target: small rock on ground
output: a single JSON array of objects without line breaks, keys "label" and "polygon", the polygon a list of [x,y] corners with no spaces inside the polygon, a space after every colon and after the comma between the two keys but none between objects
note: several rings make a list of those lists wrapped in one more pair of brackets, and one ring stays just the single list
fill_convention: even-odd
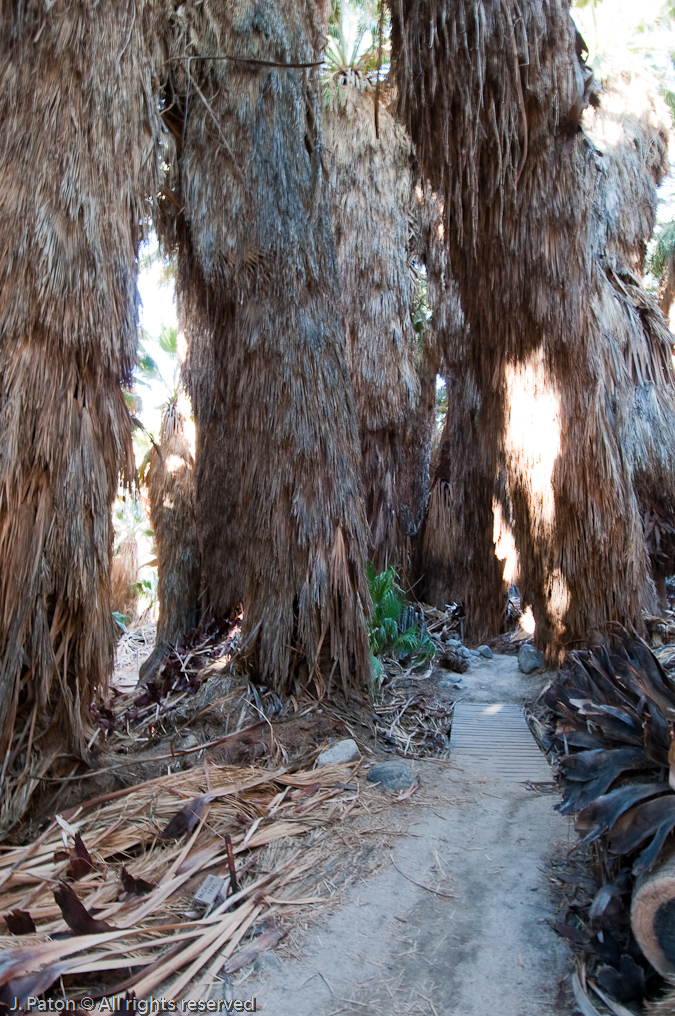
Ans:
[{"label": "small rock on ground", "polygon": [[447,677],[441,679],[438,684],[439,688],[445,688],[449,687],[461,690],[465,690],[467,686],[464,680],[460,677],[454,678]]},{"label": "small rock on ground", "polygon": [[487,659],[493,659],[493,653],[489,646],[485,645],[480,645],[477,650],[480,655]]},{"label": "small rock on ground", "polygon": [[518,661],[519,669],[525,674],[530,674],[544,666],[546,657],[531,644],[523,644],[518,653]]},{"label": "small rock on ground", "polygon": [[419,776],[409,765],[398,761],[391,761],[374,765],[369,769],[366,781],[379,784],[387,789],[398,791],[409,789],[414,783],[416,787],[419,783]]},{"label": "small rock on ground", "polygon": [[345,739],[338,742],[319,755],[316,764],[316,768],[338,763],[347,763],[352,761],[356,761],[361,758],[361,754],[357,745],[353,739]]}]

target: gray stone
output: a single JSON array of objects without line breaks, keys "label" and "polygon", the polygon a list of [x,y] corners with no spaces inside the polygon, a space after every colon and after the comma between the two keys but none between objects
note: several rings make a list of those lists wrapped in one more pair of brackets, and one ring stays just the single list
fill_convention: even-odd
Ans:
[{"label": "gray stone", "polygon": [[359,760],[362,756],[356,743],[353,739],[345,739],[336,743],[319,755],[316,764],[316,768],[338,763],[346,763]]},{"label": "gray stone", "polygon": [[460,677],[453,678],[447,677],[440,680],[438,684],[438,688],[453,688],[461,690],[465,690],[467,686],[463,679]]},{"label": "gray stone", "polygon": [[457,654],[466,659],[471,659],[471,652],[464,646],[460,644],[456,650]]},{"label": "gray stone", "polygon": [[470,656],[471,655],[475,657],[479,657],[482,655],[481,654],[478,649],[469,649]]},{"label": "gray stone", "polygon": [[485,645],[478,646],[478,651],[480,655],[487,659],[493,659],[493,653],[489,646]]},{"label": "gray stone", "polygon": [[530,674],[544,666],[545,662],[545,656],[532,645],[527,643],[521,646],[518,655],[518,661],[519,669],[525,674]]},{"label": "gray stone", "polygon": [[389,761],[372,766],[369,770],[366,781],[379,784],[387,789],[398,791],[409,789],[411,785],[418,786],[420,777],[406,763],[398,761]]}]

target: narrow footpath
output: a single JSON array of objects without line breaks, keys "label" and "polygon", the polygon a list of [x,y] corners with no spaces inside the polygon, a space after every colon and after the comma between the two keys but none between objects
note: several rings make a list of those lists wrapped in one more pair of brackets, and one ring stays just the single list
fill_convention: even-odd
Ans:
[{"label": "narrow footpath", "polygon": [[247,994],[256,993],[258,1008],[268,1016],[331,1016],[335,1014],[378,1016],[418,1013],[436,1016],[558,1016],[571,1008],[555,1008],[559,980],[569,972],[571,961],[568,949],[547,923],[555,914],[546,865],[564,855],[575,838],[567,820],[553,810],[557,799],[547,762],[520,717],[521,702],[535,697],[543,681],[519,673],[516,657],[498,656],[491,660],[473,659],[455,716],[451,759],[417,763],[422,788],[436,803],[405,812],[413,817],[392,840],[391,863],[378,874],[351,887],[340,906],[309,927],[301,944],[302,960],[283,959],[272,953],[247,982]]}]

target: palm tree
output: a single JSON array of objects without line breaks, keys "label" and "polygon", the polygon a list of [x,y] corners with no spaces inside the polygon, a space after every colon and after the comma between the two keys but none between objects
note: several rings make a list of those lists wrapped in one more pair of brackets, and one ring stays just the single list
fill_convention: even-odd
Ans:
[{"label": "palm tree", "polygon": [[[582,45],[564,2],[484,0],[480,3],[406,0],[393,8],[392,46],[401,109],[430,182],[444,194],[448,250],[472,337],[465,368],[475,379],[482,404],[495,400],[492,442],[505,447],[523,597],[534,605],[538,641],[556,655],[563,644],[609,616],[641,626],[641,606],[649,600],[648,565],[628,456],[619,439],[603,366],[606,361],[603,324],[591,301],[602,244],[595,217],[588,215],[598,177],[593,150],[578,139],[582,111],[592,96],[592,79],[581,58]],[[530,413],[535,420],[543,414],[549,429],[547,438],[524,426]],[[522,440],[523,434],[542,438],[540,446],[529,450]]]},{"label": "palm tree", "polygon": [[360,484],[358,436],[340,319],[337,272],[323,172],[318,64],[325,27],[316,4],[281,1],[261,6],[251,2],[211,13],[206,5],[182,5],[172,16],[163,99],[165,121],[173,139],[175,155],[167,184],[163,236],[178,241],[178,299],[189,347],[187,370],[196,426],[195,505],[207,610],[223,616],[244,603],[244,637],[257,676],[279,690],[313,683],[320,692],[336,671],[344,689],[368,686],[369,657],[365,618],[369,598],[365,578],[366,525]]},{"label": "palm tree", "polygon": [[148,214],[158,164],[154,105],[147,99],[151,76],[145,36],[146,11],[108,0],[93,7],[84,0],[48,4],[30,0],[20,5],[3,3],[0,12],[0,113],[3,125],[0,149],[0,575],[0,748],[2,791],[0,831],[6,830],[22,813],[40,777],[64,752],[87,755],[89,705],[95,688],[105,685],[112,667],[115,635],[110,599],[111,509],[121,471],[130,482],[134,473],[130,421],[121,386],[130,378],[136,350],[135,256]]},{"label": "palm tree", "polygon": [[443,230],[443,208],[437,196],[429,193],[428,189],[424,196],[422,256],[426,267],[428,302],[432,312],[430,331],[436,351],[435,367],[444,373],[447,405],[439,452],[430,487],[418,549],[419,596],[441,608],[452,602],[462,603],[466,633],[477,642],[501,629],[506,596],[502,566],[495,553],[492,515],[500,449],[494,413],[501,411],[497,400],[481,400],[476,384],[465,363],[470,340],[456,284],[450,273]]},{"label": "palm tree", "polygon": [[147,682],[155,675],[170,646],[176,645],[197,623],[200,585],[200,559],[194,508],[194,462],[190,445],[184,432],[185,420],[179,409],[178,398],[175,394],[168,402],[163,412],[159,445],[151,447],[145,479],[148,495],[149,511],[157,554],[159,612],[155,648],[140,669],[140,679]]},{"label": "palm tree", "polygon": [[415,464],[425,453],[417,424],[421,390],[415,360],[417,337],[413,319],[418,292],[418,276],[412,261],[412,223],[416,208],[415,177],[410,141],[380,97],[376,123],[375,107],[377,84],[371,81],[378,48],[373,44],[360,51],[361,31],[351,45],[336,26],[329,40],[324,75],[324,121],[332,215],[341,288],[340,306],[346,334],[348,363],[355,399],[361,446],[361,468],[367,516],[371,532],[371,558],[377,569],[407,564],[409,539],[418,528],[426,484],[414,484]]}]

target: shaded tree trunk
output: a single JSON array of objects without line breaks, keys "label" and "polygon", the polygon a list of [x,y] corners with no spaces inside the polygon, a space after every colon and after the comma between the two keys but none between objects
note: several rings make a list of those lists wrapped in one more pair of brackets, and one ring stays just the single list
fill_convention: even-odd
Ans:
[{"label": "shaded tree trunk", "polygon": [[[481,399],[525,382],[534,373],[556,401],[552,439],[557,454],[546,456],[549,475],[540,474],[541,491],[532,491],[528,457],[514,444],[513,399],[494,423],[512,453],[506,457],[522,583],[533,606],[539,641],[556,657],[563,644],[610,617],[641,627],[641,606],[649,594],[647,562],[627,458],[617,438],[604,396],[603,329],[590,308],[595,252],[592,217],[588,215],[597,175],[591,151],[577,142],[579,119],[590,93],[590,81],[576,53],[577,42],[566,2],[529,0],[517,10],[513,0],[484,0],[477,5],[466,0],[407,0],[392,8],[393,58],[402,111],[426,174],[445,197],[446,235],[452,271],[457,281],[471,336],[468,367],[487,384],[479,387]],[[547,485],[553,492],[552,502],[544,495]]]},{"label": "shaded tree trunk", "polygon": [[324,114],[333,222],[340,278],[342,318],[345,326],[347,358],[354,393],[361,445],[361,470],[367,516],[371,533],[370,557],[378,571],[390,564],[406,566],[409,540],[420,520],[420,485],[413,482],[416,455],[423,454],[415,427],[420,399],[420,384],[414,361],[416,334],[412,323],[419,284],[411,262],[411,223],[415,201],[411,142],[382,101],[379,109],[377,137],[374,112],[374,90],[368,81],[352,70],[335,76],[324,90],[328,98]]},{"label": "shaded tree trunk", "polygon": [[86,755],[90,704],[95,688],[104,688],[112,668],[115,638],[109,576],[113,537],[111,511],[121,469],[130,481],[134,472],[130,419],[121,390],[135,362],[137,304],[135,259],[157,165],[149,64],[145,45],[146,11],[106,0],[94,6],[79,0],[2,5],[0,34],[0,322],[0,755],[3,779],[0,833],[22,814],[39,777],[60,754]]},{"label": "shaded tree trunk", "polygon": [[[172,180],[182,211],[175,224],[179,250],[179,305],[189,343],[188,372],[196,426],[196,514],[207,608],[221,616],[244,604],[243,638],[249,648],[256,677],[280,691],[312,683],[321,694],[335,669],[344,690],[365,688],[369,680],[369,656],[365,620],[368,598],[365,576],[366,528],[359,475],[358,436],[339,313],[337,271],[321,164],[320,88],[317,68],[279,67],[220,61],[176,59],[166,89],[169,125],[177,142],[177,178]],[[269,0],[263,4],[246,3],[213,15],[202,5],[185,4],[175,13],[172,55],[220,52],[284,64],[316,62],[324,26],[318,5]]]},{"label": "shaded tree trunk", "polygon": [[145,682],[155,675],[169,647],[177,645],[197,624],[199,609],[200,559],[194,508],[194,462],[189,443],[184,433],[184,419],[173,399],[165,409],[162,421],[159,450],[152,447],[146,481],[150,516],[157,554],[159,612],[155,648],[140,669],[140,679]]}]

